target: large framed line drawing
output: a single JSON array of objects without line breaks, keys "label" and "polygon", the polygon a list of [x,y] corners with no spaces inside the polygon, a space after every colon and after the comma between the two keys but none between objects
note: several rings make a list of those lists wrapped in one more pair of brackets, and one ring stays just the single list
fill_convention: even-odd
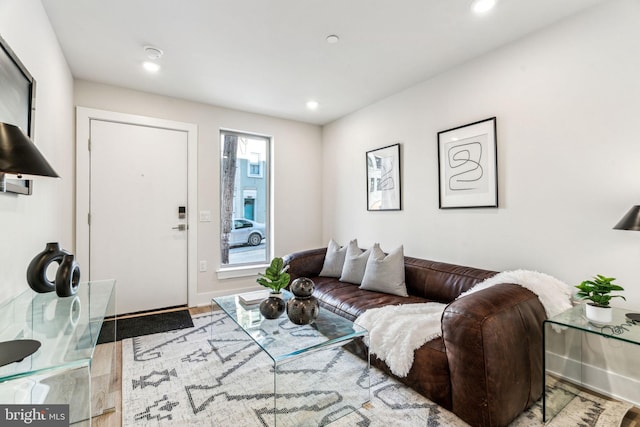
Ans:
[{"label": "large framed line drawing", "polygon": [[400,143],[391,145],[366,152],[367,176],[367,210],[372,211],[401,210],[401,186]]},{"label": "large framed line drawing", "polygon": [[[4,39],[0,35],[0,122],[12,124],[21,128],[25,134],[33,140],[35,97],[35,88],[36,84],[34,79],[14,53]],[[23,179],[6,179],[7,192],[23,194],[32,194],[32,181]]]},{"label": "large framed line drawing", "polygon": [[496,117],[490,118],[444,131],[438,132],[439,204],[439,209],[456,208],[489,207],[498,207],[497,152]]}]

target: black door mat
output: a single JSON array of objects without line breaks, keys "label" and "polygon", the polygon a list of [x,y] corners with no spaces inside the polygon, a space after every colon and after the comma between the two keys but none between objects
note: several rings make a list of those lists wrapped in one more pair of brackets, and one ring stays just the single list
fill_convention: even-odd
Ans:
[{"label": "black door mat", "polygon": [[[116,320],[116,341],[134,337],[166,332],[180,329],[189,328],[194,326],[188,309],[140,316]],[[113,341],[114,333],[114,320],[106,320],[103,324],[99,335],[97,344],[100,344]]]}]

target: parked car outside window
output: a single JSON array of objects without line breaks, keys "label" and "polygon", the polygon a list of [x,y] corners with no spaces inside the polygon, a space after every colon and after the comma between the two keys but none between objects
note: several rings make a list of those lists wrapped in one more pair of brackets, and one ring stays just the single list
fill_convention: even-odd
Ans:
[{"label": "parked car outside window", "polygon": [[253,246],[259,245],[265,237],[265,225],[262,223],[258,223],[254,221],[242,218],[242,219],[233,219],[234,226],[230,234],[230,245],[242,245],[247,244]]}]

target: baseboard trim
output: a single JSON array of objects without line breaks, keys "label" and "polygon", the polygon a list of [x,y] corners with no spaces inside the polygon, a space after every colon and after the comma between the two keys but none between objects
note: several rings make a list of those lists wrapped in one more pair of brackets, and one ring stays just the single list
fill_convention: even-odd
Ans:
[{"label": "baseboard trim", "polygon": [[631,403],[635,406],[640,406],[640,381],[635,379],[623,376],[615,372],[591,365],[582,363],[566,356],[551,352],[547,352],[546,363],[547,372],[559,378],[564,379],[604,395]]},{"label": "baseboard trim", "polygon": [[191,307],[197,307],[210,306],[212,298],[231,295],[238,294],[260,290],[264,288],[256,284],[255,286],[222,290],[203,293],[198,293],[195,298],[193,303],[189,303]]}]

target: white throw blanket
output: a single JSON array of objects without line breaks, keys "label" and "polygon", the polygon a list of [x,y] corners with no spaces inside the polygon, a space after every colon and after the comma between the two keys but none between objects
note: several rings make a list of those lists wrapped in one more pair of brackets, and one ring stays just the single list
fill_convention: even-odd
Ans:
[{"label": "white throw blanket", "polygon": [[571,308],[572,288],[563,282],[547,274],[534,271],[522,270],[513,270],[499,273],[477,284],[472,288],[458,296],[457,299],[500,283],[510,283],[517,284],[528,289],[537,295],[546,312],[547,317],[553,317]]},{"label": "white throw blanket", "polygon": [[[369,351],[385,362],[393,374],[399,377],[406,377],[413,363],[415,350],[430,340],[442,335],[441,318],[446,305],[438,303],[425,303],[382,307],[367,310],[356,319],[355,323],[367,329],[370,335]],[[500,283],[510,283],[517,284],[530,290],[537,295],[549,318],[571,308],[571,288],[566,284],[546,274],[528,270],[517,270],[498,273],[482,282],[460,295],[457,299]]]},{"label": "white throw blanket", "polygon": [[432,339],[441,335],[441,318],[446,304],[434,303],[396,305],[377,308],[367,310],[356,319],[355,323],[363,327],[369,331],[369,344],[370,352],[386,362],[393,373],[399,377],[405,377],[411,368],[414,357],[414,350]]}]

